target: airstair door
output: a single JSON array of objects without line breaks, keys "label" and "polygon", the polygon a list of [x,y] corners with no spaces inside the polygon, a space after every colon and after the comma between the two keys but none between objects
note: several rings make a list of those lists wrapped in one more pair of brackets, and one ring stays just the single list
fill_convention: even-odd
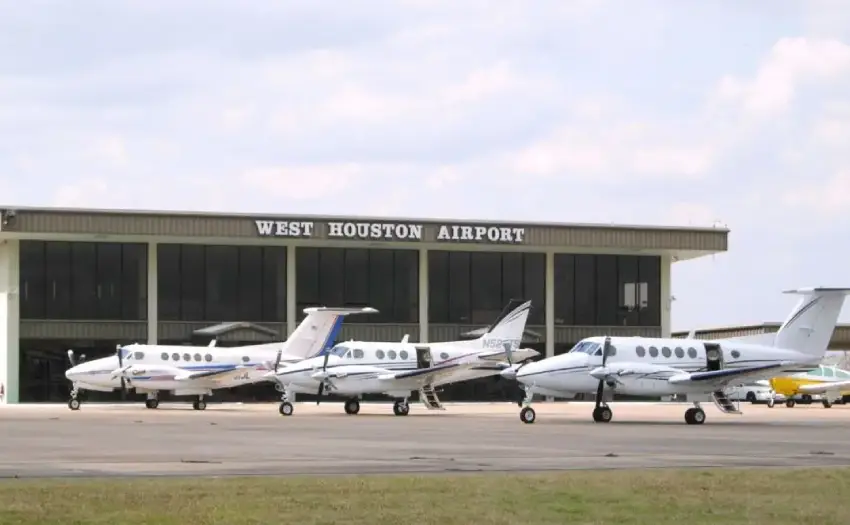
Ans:
[{"label": "airstair door", "polygon": [[723,353],[721,346],[717,343],[703,343],[706,351],[706,360],[707,370],[712,371],[720,370],[724,368]]},{"label": "airstair door", "polygon": [[430,368],[432,365],[432,360],[431,355],[430,348],[426,346],[417,346],[415,347],[417,359],[417,368],[421,369],[424,368]]}]

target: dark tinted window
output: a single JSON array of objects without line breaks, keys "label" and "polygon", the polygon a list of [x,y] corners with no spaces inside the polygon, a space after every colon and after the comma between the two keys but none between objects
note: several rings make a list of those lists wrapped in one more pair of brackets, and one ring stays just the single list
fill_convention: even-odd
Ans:
[{"label": "dark tinted window", "polygon": [[98,306],[99,298],[98,291],[98,251],[95,243],[82,242],[71,245],[71,272],[73,285],[72,290],[72,302],[74,306],[74,313],[82,319],[102,319]]},{"label": "dark tinted window", "polygon": [[158,246],[159,296],[159,313],[162,320],[206,321],[210,322],[251,321],[283,322],[286,318],[286,247],[218,246],[164,244]]},{"label": "dark tinted window", "polygon": [[146,244],[122,244],[122,276],[121,285],[122,295],[121,299],[122,318],[128,320],[146,320],[147,316],[148,256]]},{"label": "dark tinted window", "polygon": [[639,312],[639,322],[641,326],[660,326],[661,322],[661,292],[660,294],[661,272],[660,257],[656,256],[641,256],[638,265],[638,274],[641,285],[646,291],[646,305]]},{"label": "dark tinted window", "polygon": [[46,294],[47,286],[46,278],[45,245],[44,241],[35,241],[21,240],[20,245],[20,313],[21,319],[45,319]]},{"label": "dark tinted window", "polygon": [[71,242],[50,241],[46,243],[46,278],[47,282],[46,299],[46,319],[72,319],[71,299],[72,295],[71,283],[72,279],[71,264]]},{"label": "dark tinted window", "polygon": [[122,294],[122,253],[121,244],[113,243],[104,243],[97,246],[97,273],[98,319],[110,319],[120,315],[122,304],[121,298]]},{"label": "dark tinted window", "polygon": [[575,254],[575,325],[582,326],[596,325],[596,256],[587,254]]},{"label": "dark tinted window", "polygon": [[483,252],[470,254],[471,298],[471,322],[475,324],[488,324],[500,314],[502,307],[502,258],[500,253]]},{"label": "dark tinted window", "polygon": [[[546,254],[538,253],[523,254],[524,274],[524,291],[523,298],[532,301],[532,306],[528,320],[528,324],[533,325],[545,325],[546,297],[546,285],[545,281],[546,267]],[[503,302],[507,305],[507,297]]]},{"label": "dark tinted window", "polygon": [[621,324],[623,320],[627,326],[635,326],[639,325],[639,309],[641,288],[638,277],[639,257],[635,256],[622,255],[617,257],[619,302]]},{"label": "dark tinted window", "polygon": [[556,325],[575,325],[575,256],[571,254],[555,254],[554,259],[554,289],[555,303],[554,308]]},{"label": "dark tinted window", "polygon": [[596,307],[597,313],[596,324],[606,326],[619,325],[619,300],[617,266],[617,255],[596,255],[596,286],[597,302]]},{"label": "dark tinted window", "polygon": [[449,323],[449,277],[448,258],[449,252],[443,251],[428,251],[429,311],[429,323]]},{"label": "dark tinted window", "polygon": [[374,315],[357,315],[347,318],[345,322],[360,323],[393,322],[414,323],[418,321],[418,250],[401,250],[322,248],[297,248],[297,271],[298,289],[297,298],[299,319],[304,317],[303,309],[310,306],[372,306],[380,311]]},{"label": "dark tinted window", "polygon": [[471,282],[470,253],[450,251],[449,255],[448,296],[449,300],[448,309],[448,322],[468,324],[472,323],[471,300]]}]

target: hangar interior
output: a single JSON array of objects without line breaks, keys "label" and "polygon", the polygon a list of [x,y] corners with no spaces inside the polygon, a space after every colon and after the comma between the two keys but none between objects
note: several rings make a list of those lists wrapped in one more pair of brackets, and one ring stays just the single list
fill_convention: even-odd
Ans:
[{"label": "hangar interior", "polygon": [[[581,338],[598,334],[656,336],[669,333],[670,264],[726,250],[728,229],[510,223],[514,236],[451,238],[444,232],[466,228],[453,221],[375,218],[290,217],[100,210],[4,208],[0,233],[0,323],[3,327],[0,378],[4,391],[3,402],[65,402],[70,386],[65,378],[68,348],[91,359],[114,354],[116,345],[133,343],[205,344],[214,336],[222,347],[285,339],[303,317],[307,306],[373,306],[380,313],[347,317],[339,340],[399,341],[408,333],[411,341],[447,341],[470,336],[493,321],[510,298],[531,299],[533,304],[523,344],[549,356],[567,351]],[[440,396],[444,401],[515,399],[516,383],[494,377],[447,386]],[[273,400],[279,397],[270,383],[216,392],[211,400]],[[388,236],[392,229],[347,229],[338,224],[404,225],[412,234],[405,238]],[[85,393],[92,400],[121,399],[122,393]],[[310,225],[296,232],[291,224]],[[503,223],[489,230],[508,231]]]}]

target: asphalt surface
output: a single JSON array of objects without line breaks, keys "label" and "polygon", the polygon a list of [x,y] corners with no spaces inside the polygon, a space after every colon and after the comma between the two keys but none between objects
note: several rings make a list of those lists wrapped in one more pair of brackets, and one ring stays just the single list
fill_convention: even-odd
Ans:
[{"label": "asphalt surface", "polygon": [[211,405],[204,411],[193,411],[190,405],[164,404],[154,411],[141,406],[85,405],[75,413],[64,406],[0,406],[0,477],[306,475],[385,473],[439,473],[450,472],[689,467],[850,466],[850,405],[825,409],[819,405],[789,408],[743,405],[744,415],[725,415],[709,405],[705,425],[686,425],[682,417],[688,405],[613,403],[614,421],[604,425],[591,421],[592,403],[536,403],[537,421],[529,426],[519,421],[517,405],[447,405],[446,411],[428,411],[421,405],[412,405],[409,417],[394,416],[390,405],[363,405],[359,415],[346,416],[340,403],[324,403],[320,406],[298,403],[292,417],[279,416],[276,405]]}]

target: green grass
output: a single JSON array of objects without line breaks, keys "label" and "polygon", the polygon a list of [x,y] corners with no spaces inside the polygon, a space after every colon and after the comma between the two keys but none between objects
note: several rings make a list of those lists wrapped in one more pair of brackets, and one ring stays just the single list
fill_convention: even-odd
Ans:
[{"label": "green grass", "polygon": [[102,524],[107,525],[159,524],[188,525],[221,524],[363,524],[374,525],[441,524],[518,524],[602,524],[771,525],[790,524],[845,525],[850,522],[850,469],[774,469],[728,470],[655,470],[576,472],[537,475],[375,476],[312,478],[260,478],[4,480],[0,484],[0,524]]}]

